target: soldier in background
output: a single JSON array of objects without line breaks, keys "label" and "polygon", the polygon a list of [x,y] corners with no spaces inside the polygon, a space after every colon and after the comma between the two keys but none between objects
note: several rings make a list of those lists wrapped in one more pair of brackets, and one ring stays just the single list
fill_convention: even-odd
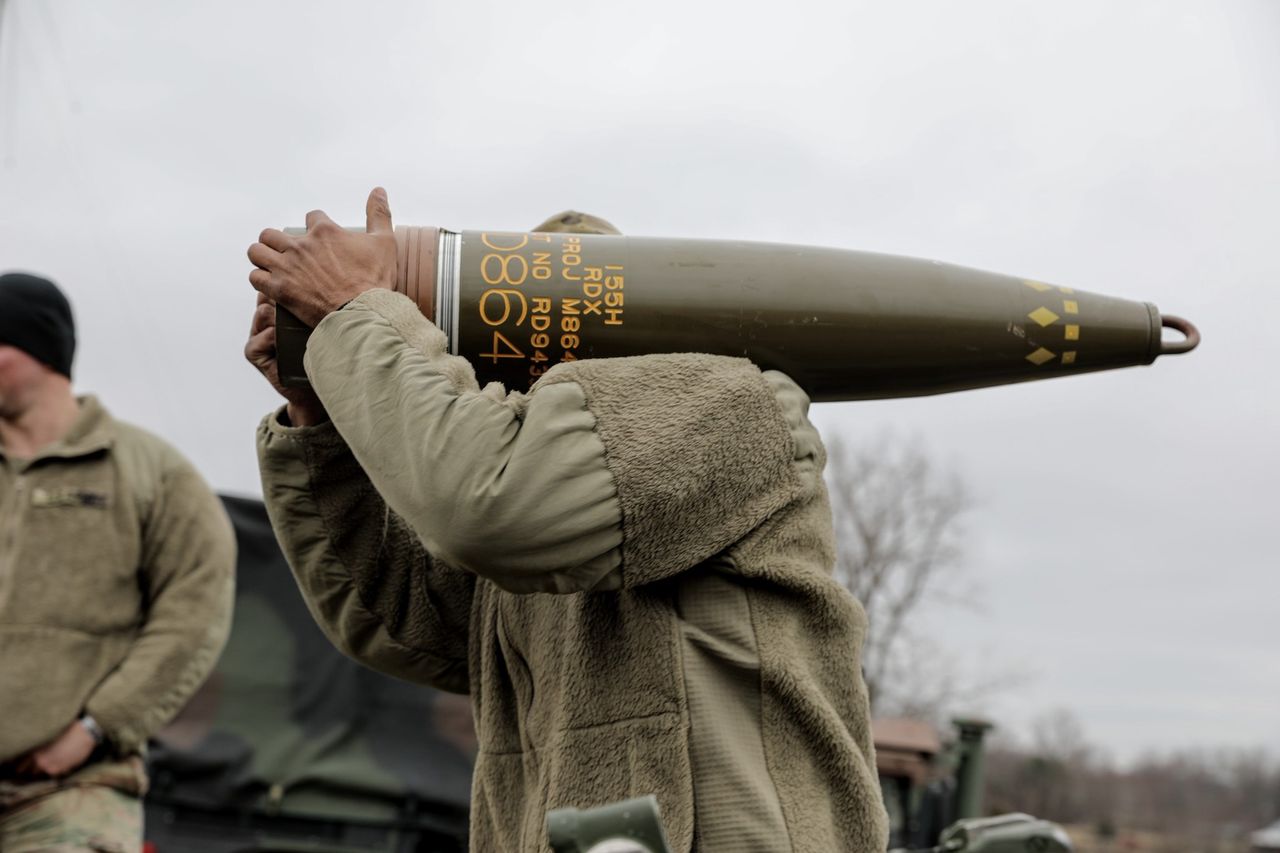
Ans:
[{"label": "soldier in background", "polygon": [[[551,368],[528,394],[478,387],[470,364],[445,352],[444,336],[406,297],[389,291],[396,271],[396,246],[385,194],[375,189],[368,201],[368,234],[346,233],[318,211],[308,215],[305,238],[268,229],[249,250],[259,300],[245,354],[288,401],[259,428],[259,452],[267,511],[313,616],[338,648],[382,672],[472,696],[479,740],[471,813],[472,850],[536,853],[547,849],[544,815],[550,808],[594,806],[650,792],[657,796],[673,849],[715,851],[883,851],[887,836],[858,658],[866,623],[860,607],[834,580],[831,518],[822,478],[825,451],[806,415],[808,399],[792,379],[741,359],[692,354],[576,361]],[[314,390],[281,387],[273,353],[275,301],[313,327],[305,364]],[[548,222],[548,231],[607,226],[569,214]]]},{"label": "soldier in background", "polygon": [[147,783],[140,754],[148,737],[177,712],[213,666],[228,634],[234,579],[234,538],[221,505],[191,465],[168,444],[136,427],[114,420],[93,396],[75,397],[70,379],[76,336],[69,302],[52,281],[13,272],[0,277],[0,849],[8,853],[53,850],[137,851],[142,846],[141,801]]}]

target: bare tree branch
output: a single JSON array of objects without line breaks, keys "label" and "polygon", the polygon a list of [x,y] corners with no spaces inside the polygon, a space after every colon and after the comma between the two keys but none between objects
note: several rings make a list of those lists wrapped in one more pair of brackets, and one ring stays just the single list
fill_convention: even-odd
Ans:
[{"label": "bare tree branch", "polygon": [[836,578],[861,602],[867,613],[871,630],[863,653],[864,676],[876,711],[889,683],[910,681],[906,648],[918,642],[914,626],[924,602],[942,597],[961,561],[962,518],[971,503],[965,489],[956,476],[939,472],[920,448],[907,442],[885,438],[867,447],[855,449],[836,436],[828,445],[828,481],[837,538]]}]

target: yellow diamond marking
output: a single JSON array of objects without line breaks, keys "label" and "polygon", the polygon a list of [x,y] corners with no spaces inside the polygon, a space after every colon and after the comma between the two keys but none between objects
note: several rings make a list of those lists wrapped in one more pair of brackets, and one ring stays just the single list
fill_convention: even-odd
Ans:
[{"label": "yellow diamond marking", "polygon": [[1069,324],[1065,326],[1065,339],[1073,341],[1079,340],[1079,334],[1080,326],[1073,324]]},{"label": "yellow diamond marking", "polygon": [[1055,357],[1056,354],[1042,347],[1026,356],[1027,360],[1038,366],[1042,365]]},{"label": "yellow diamond marking", "polygon": [[1040,307],[1028,314],[1028,317],[1043,327],[1050,325],[1059,319],[1059,315],[1045,307]]},{"label": "yellow diamond marking", "polygon": [[1062,364],[1072,364],[1075,362],[1077,353],[1076,351],[1067,351],[1062,354]]},{"label": "yellow diamond marking", "polygon": [[1074,315],[1078,313],[1078,303],[1074,300],[1064,300],[1063,305],[1065,313]]},{"label": "yellow diamond marking", "polygon": [[1039,292],[1045,292],[1052,289],[1051,286],[1043,283],[1029,280],[1024,280],[1024,284],[1033,289]]}]

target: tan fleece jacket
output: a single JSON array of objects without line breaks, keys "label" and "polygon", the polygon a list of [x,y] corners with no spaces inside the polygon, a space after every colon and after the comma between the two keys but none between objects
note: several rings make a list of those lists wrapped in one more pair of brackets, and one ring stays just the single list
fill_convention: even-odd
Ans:
[{"label": "tan fleece jacket", "polygon": [[131,755],[184,704],[214,665],[230,627],[234,577],[234,537],[222,506],[190,464],[168,444],[138,428],[113,420],[93,396],[81,399],[81,416],[62,440],[27,461],[7,457],[0,446],[0,763],[47,742],[86,710],[100,723],[116,755]]},{"label": "tan fleece jacket", "polygon": [[554,807],[595,805],[655,792],[675,851],[881,851],[887,841],[858,659],[866,621],[858,604],[833,581],[830,513],[820,475],[825,453],[805,415],[808,399],[788,378],[735,359],[690,354],[576,362],[551,369],[527,396],[477,387],[469,364],[444,353],[444,338],[403,296],[375,290],[321,321],[307,346],[307,372],[333,419],[330,425],[294,430],[270,415],[258,431],[264,491],[275,529],[313,614],[335,644],[366,664],[404,678],[472,694],[480,742],[472,802],[472,848],[479,851],[546,851],[545,812]]}]

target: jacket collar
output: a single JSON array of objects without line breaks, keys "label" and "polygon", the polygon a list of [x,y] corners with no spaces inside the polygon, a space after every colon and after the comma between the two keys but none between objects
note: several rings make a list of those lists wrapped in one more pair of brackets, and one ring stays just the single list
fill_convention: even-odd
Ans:
[{"label": "jacket collar", "polygon": [[[44,448],[29,461],[28,465],[43,459],[54,458],[70,459],[86,456],[109,448],[114,442],[114,422],[109,413],[93,395],[86,395],[78,398],[80,413],[66,434],[59,440]],[[4,451],[0,447],[0,456]]]}]

